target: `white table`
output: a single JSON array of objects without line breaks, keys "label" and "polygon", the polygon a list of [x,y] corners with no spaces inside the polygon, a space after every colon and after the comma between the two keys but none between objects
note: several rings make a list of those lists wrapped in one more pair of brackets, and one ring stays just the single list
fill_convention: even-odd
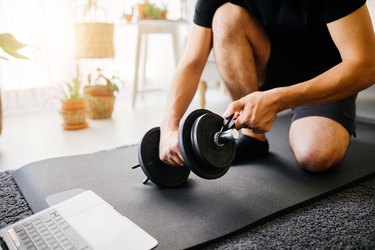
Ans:
[{"label": "white table", "polygon": [[[137,94],[144,91],[139,89],[139,78],[141,68],[142,79],[145,79],[146,66],[147,62],[147,58],[148,36],[152,34],[161,34],[159,33],[171,34],[173,47],[172,45],[175,65],[176,63],[176,66],[180,58],[180,45],[179,32],[178,30],[181,25],[188,25],[188,22],[182,21],[156,20],[141,20],[134,23],[137,27],[136,50],[135,63],[133,85],[132,101],[132,105],[134,108],[137,98]],[[141,51],[144,51],[143,56],[144,57],[141,61]]]}]

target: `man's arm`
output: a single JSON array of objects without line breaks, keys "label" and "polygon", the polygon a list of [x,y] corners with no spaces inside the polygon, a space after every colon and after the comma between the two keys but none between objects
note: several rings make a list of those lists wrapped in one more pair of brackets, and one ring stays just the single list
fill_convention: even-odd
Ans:
[{"label": "man's arm", "polygon": [[324,73],[308,81],[295,85],[289,87],[282,90],[284,102],[283,109],[296,107],[301,105],[320,104],[338,100],[349,96],[369,87],[375,83],[375,39],[374,32],[369,14],[366,5],[365,5],[347,16],[328,24],[328,28],[333,39],[341,55],[342,62]]},{"label": "man's arm", "polygon": [[178,65],[173,77],[171,86],[168,94],[166,106],[161,127],[160,156],[160,159],[171,165],[182,165],[183,161],[178,146],[178,132],[180,120],[186,111],[192,100],[196,92],[201,75],[205,66],[212,47],[212,30],[208,28],[203,28],[193,23],[188,38],[186,48],[181,60]]},{"label": "man's arm", "polygon": [[[237,112],[238,117],[236,125],[239,128],[245,127],[252,128],[254,132],[264,133],[270,130],[277,113],[283,110],[304,105],[314,105],[326,103],[338,100],[352,95],[374,84],[375,82],[375,41],[374,32],[369,14],[366,5],[365,5],[352,13],[338,20],[332,22],[328,24],[328,28],[342,58],[342,62],[313,79],[290,86],[272,89],[264,92],[255,92],[231,104],[226,112],[225,117]],[[242,112],[240,116],[238,112]]]},{"label": "man's arm", "polygon": [[212,33],[211,29],[201,27],[193,23],[188,38],[185,50],[181,60],[178,65],[173,77],[171,86],[168,95],[166,108],[164,114],[163,121],[173,128],[178,128],[179,122],[189,105],[197,89],[198,84],[212,47]]}]

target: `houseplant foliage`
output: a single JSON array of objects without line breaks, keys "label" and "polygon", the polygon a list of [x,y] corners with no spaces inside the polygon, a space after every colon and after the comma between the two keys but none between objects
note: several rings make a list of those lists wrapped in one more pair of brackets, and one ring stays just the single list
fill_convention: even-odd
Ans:
[{"label": "houseplant foliage", "polygon": [[[0,48],[7,53],[7,54],[16,58],[23,59],[28,59],[27,57],[19,53],[18,51],[26,46],[26,44],[24,44],[18,41],[12,34],[8,33],[1,33],[0,36]],[[6,57],[0,56],[1,59],[9,60]]]},{"label": "houseplant foliage", "polygon": [[60,113],[63,119],[63,128],[67,130],[75,130],[84,128],[88,127],[87,119],[86,114],[86,104],[83,97],[82,93],[81,84],[78,77],[67,83],[61,87],[62,93],[61,105],[61,109]]},{"label": "houseplant foliage", "polygon": [[109,78],[104,75],[101,69],[97,69],[95,79],[90,73],[88,76],[88,83],[86,87],[85,85],[84,92],[85,98],[87,102],[87,109],[89,118],[94,119],[102,119],[111,118],[114,106],[115,98],[115,93],[119,91],[117,83],[118,79],[117,77],[113,76]]},{"label": "houseplant foliage", "polygon": [[[25,47],[26,45],[18,41],[12,34],[8,33],[0,33],[0,48],[9,55],[16,58],[23,59],[28,59],[27,57],[19,53],[18,50],[19,50]],[[0,135],[2,131],[2,107],[1,94],[0,96]],[[0,55],[0,59],[7,60],[8,60],[8,58]]]},{"label": "houseplant foliage", "polygon": [[147,0],[146,0],[142,3],[140,3],[137,5],[138,13],[138,18],[141,19],[166,19],[167,13],[167,12],[166,8],[161,8],[159,7],[155,4],[151,3]]}]

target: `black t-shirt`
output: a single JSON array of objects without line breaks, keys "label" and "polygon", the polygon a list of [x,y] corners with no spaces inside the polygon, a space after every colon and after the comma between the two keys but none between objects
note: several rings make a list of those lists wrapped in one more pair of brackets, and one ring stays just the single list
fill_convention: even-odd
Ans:
[{"label": "black t-shirt", "polygon": [[196,6],[194,19],[194,23],[201,26],[210,28],[215,11],[224,3],[229,2],[241,6],[247,10],[262,24],[269,36],[271,44],[270,72],[267,75],[268,81],[277,81],[280,86],[284,84],[291,84],[309,79],[325,71],[335,65],[341,62],[341,57],[330,35],[327,27],[327,23],[337,20],[353,12],[364,4],[367,0],[230,0],[198,0]]}]

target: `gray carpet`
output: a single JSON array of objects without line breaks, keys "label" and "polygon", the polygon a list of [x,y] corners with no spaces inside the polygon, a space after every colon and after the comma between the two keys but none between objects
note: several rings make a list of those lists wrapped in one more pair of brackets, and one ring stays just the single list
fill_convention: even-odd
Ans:
[{"label": "gray carpet", "polygon": [[208,247],[207,249],[317,249],[375,249],[375,177],[352,187],[344,190],[304,207],[269,221]]},{"label": "gray carpet", "polygon": [[13,180],[9,171],[5,172],[0,172],[0,228],[2,228],[9,224],[13,223],[21,219],[33,214],[22,194],[19,190],[16,184]]},{"label": "gray carpet", "polygon": [[[205,245],[206,249],[307,249],[375,249],[375,177],[357,185],[344,190],[299,209],[261,223],[256,226],[235,234],[214,244]],[[26,217],[32,213],[25,200],[8,172],[0,173],[0,228]],[[179,237],[177,233],[174,237]]]}]

